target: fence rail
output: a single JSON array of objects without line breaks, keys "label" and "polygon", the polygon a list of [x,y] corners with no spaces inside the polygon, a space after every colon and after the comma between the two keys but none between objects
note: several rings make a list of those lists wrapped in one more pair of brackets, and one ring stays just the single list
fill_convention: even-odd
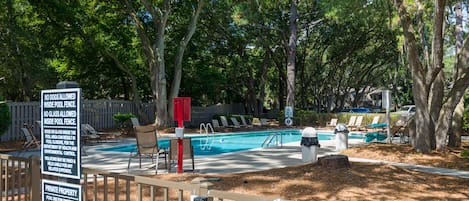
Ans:
[{"label": "fence rail", "polygon": [[[147,200],[190,200],[191,196],[211,197],[214,200],[250,201],[254,200],[259,201],[271,201],[275,199],[264,197],[217,190],[211,188],[211,184],[204,178],[196,178],[189,183],[170,181],[141,176],[114,173],[88,168],[83,168],[83,178],[81,182],[84,201],[94,200],[100,200],[104,201],[113,200],[124,200],[128,201]],[[23,158],[0,154],[0,201],[7,200],[30,201],[41,200],[42,194],[40,189],[42,177],[52,180],[57,180],[57,177],[52,177],[40,174],[40,159],[37,157]]]},{"label": "fence rail", "polygon": [[[112,128],[114,127],[113,114],[119,113],[130,113],[137,114],[137,110],[133,102],[121,100],[83,100],[81,105],[82,109],[80,117],[81,122],[91,124],[95,129]],[[9,102],[8,104],[11,112],[12,120],[11,126],[7,132],[1,136],[0,140],[5,141],[20,140],[24,138],[20,133],[20,129],[25,124],[33,125],[33,132],[36,135],[40,135],[39,125],[35,123],[41,119],[40,112],[40,102]],[[153,104],[144,102],[143,107],[145,113],[149,119],[154,119],[154,109]]]},{"label": "fence rail", "polygon": [[[81,122],[92,125],[95,129],[110,128],[114,128],[115,126],[112,116],[117,113],[132,113],[137,115],[137,110],[133,102],[122,100],[83,100],[80,118]],[[25,123],[34,126],[32,130],[35,135],[39,136],[40,134],[39,126],[36,122],[40,120],[40,102],[8,102],[12,117],[12,122],[8,131],[4,134],[0,136],[0,141],[7,141],[20,140],[24,139],[20,131],[20,129]],[[190,122],[185,122],[185,127],[198,127],[202,123],[211,122],[212,117],[217,114],[244,114],[244,109],[242,104],[223,104],[206,107],[192,107]],[[146,114],[148,119],[155,119],[155,108],[153,103],[144,103],[143,106],[144,113]]]}]

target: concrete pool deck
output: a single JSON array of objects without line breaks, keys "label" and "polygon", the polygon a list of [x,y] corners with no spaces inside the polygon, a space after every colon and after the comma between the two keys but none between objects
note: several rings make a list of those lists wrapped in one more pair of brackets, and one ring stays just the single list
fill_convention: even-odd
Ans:
[{"label": "concrete pool deck", "polygon": [[[281,147],[274,147],[222,154],[214,156],[195,156],[195,172],[203,174],[235,173],[259,171],[303,164],[301,148],[298,142],[286,143]],[[139,168],[138,158],[133,158],[131,164],[129,172],[127,169],[129,153],[108,152],[98,151],[97,149],[125,144],[135,143],[135,139],[122,139],[118,142],[96,143],[85,146],[82,155],[82,167],[95,169],[118,173],[126,173],[143,175],[148,174],[155,174],[154,164],[152,164],[151,159],[145,158],[142,159],[142,168]],[[350,161],[357,162],[362,162],[388,164],[420,171],[459,177],[465,178],[469,178],[469,171],[463,171],[448,169],[406,164],[356,158],[349,158]],[[320,142],[321,147],[318,150],[318,157],[333,154],[337,154],[335,140],[325,140]],[[40,155],[40,150],[30,150],[32,151],[12,152],[8,153],[16,156],[27,157],[34,155]],[[164,166],[164,159],[160,159],[158,174],[164,174],[168,172]],[[349,146],[356,146],[364,143],[363,140],[355,139],[348,139]],[[184,160],[184,169],[191,169],[191,160]],[[172,171],[177,170],[173,163]]]},{"label": "concrete pool deck", "polygon": [[[195,172],[204,174],[215,173],[235,173],[257,171],[303,164],[301,157],[301,148],[299,142],[285,143],[282,147],[277,147],[261,148],[245,151],[221,154],[212,156],[195,156]],[[132,158],[129,172],[127,168],[130,152],[110,152],[100,151],[98,149],[129,144],[135,144],[135,139],[127,138],[123,138],[116,142],[92,143],[83,147],[82,156],[82,167],[103,170],[118,173],[145,174],[155,174],[154,164],[152,164],[151,159],[146,158],[142,158],[142,168],[139,168],[138,158]],[[325,140],[320,142],[321,147],[318,150],[318,156],[337,154],[335,150],[335,140]],[[34,155],[40,156],[40,149],[34,150],[9,152],[9,154],[17,156],[26,157]],[[158,173],[167,173],[164,163],[164,159],[160,159]],[[363,140],[349,139],[349,145],[363,144]],[[184,160],[184,169],[190,170],[192,168],[190,160]],[[176,171],[175,164],[172,165],[172,172]]]}]

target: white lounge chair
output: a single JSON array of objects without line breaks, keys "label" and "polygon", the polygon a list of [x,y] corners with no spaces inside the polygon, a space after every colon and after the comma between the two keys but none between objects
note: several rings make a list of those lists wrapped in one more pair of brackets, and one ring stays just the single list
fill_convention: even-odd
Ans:
[{"label": "white lounge chair", "polygon": [[337,126],[338,119],[336,118],[332,118],[330,122],[327,122],[326,127],[333,127]]},{"label": "white lounge chair", "polygon": [[81,127],[81,134],[85,139],[86,140],[106,140],[113,139],[121,134],[119,133],[111,133],[99,132],[94,129],[90,124],[82,124]]},{"label": "white lounge chair", "polygon": [[358,116],[356,119],[356,120],[354,124],[351,128],[353,129],[351,130],[360,130],[362,126],[362,124],[361,126],[363,120],[363,116]]},{"label": "white lounge chair", "polygon": [[235,128],[240,128],[241,126],[239,122],[235,117],[232,117],[230,118],[232,122],[233,123]]},{"label": "white lounge chair", "polygon": [[347,127],[354,127],[355,125],[355,121],[356,123],[357,116],[351,116],[347,125]]},{"label": "white lounge chair", "polygon": [[212,126],[214,129],[218,128],[222,128],[222,125],[221,127],[217,119],[212,119]]},{"label": "white lounge chair", "polygon": [[133,126],[135,127],[136,126],[140,126],[139,120],[135,117],[131,117],[130,119]]},{"label": "white lounge chair", "polygon": [[240,117],[241,121],[241,125],[247,127],[251,127],[254,125],[250,124],[247,124],[247,122],[245,118],[243,118],[245,117],[241,115]]},{"label": "white lounge chair", "polygon": [[37,140],[37,139],[28,128],[23,127],[21,130],[25,138],[25,143],[23,144],[23,148],[26,149],[36,148],[40,148],[41,144],[39,140]]},{"label": "white lounge chair", "polygon": [[378,124],[379,122],[380,116],[374,116],[372,121],[371,124]]},{"label": "white lounge chair", "polygon": [[269,125],[269,120],[265,118],[260,118],[260,122],[261,126],[265,126]]},{"label": "white lounge chair", "polygon": [[233,125],[229,125],[229,124],[225,116],[220,116],[220,119],[223,127],[235,127]]}]

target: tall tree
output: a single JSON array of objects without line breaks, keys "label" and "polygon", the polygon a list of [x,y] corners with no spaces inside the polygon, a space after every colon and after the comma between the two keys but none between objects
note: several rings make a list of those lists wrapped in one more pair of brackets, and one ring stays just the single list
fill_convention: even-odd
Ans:
[{"label": "tall tree", "polygon": [[[463,96],[465,91],[469,85],[469,76],[466,76],[469,71],[468,61],[469,57],[469,48],[468,37],[465,38],[461,50],[457,56],[456,66],[457,70],[457,74],[452,87],[445,94],[443,91],[444,78],[443,67],[443,57],[444,49],[443,44],[444,34],[445,0],[434,0],[432,6],[432,30],[431,35],[432,41],[430,62],[426,63],[421,60],[421,56],[422,44],[419,44],[416,39],[416,34],[413,22],[412,13],[420,12],[401,0],[395,0],[394,4],[397,9],[401,24],[403,29],[405,49],[409,63],[409,67],[412,72],[414,99],[417,108],[415,116],[415,133],[413,145],[418,152],[429,153],[432,149],[443,150],[446,148],[446,136],[451,125],[451,118],[456,107]],[[422,3],[418,0],[417,3]]]},{"label": "tall tree", "polygon": [[[167,72],[165,58],[165,39],[168,20],[172,11],[172,1],[168,0],[163,0],[159,5],[149,0],[141,0],[141,4],[144,9],[137,8],[131,0],[126,0],[126,6],[135,24],[138,35],[143,47],[147,65],[149,69],[151,80],[151,86],[156,106],[155,124],[162,127],[171,125],[168,110],[168,104],[173,104],[168,101],[167,88]],[[178,74],[181,69],[181,63],[179,59],[182,59],[187,44],[191,38],[197,22],[204,0],[199,0],[191,19],[187,33],[180,43],[180,47],[177,54],[175,63],[176,67],[175,72],[176,80],[174,84],[178,85],[180,82],[180,77]],[[175,92],[171,94],[176,96],[180,86],[175,86],[173,90]],[[151,21],[151,26],[145,23]]]},{"label": "tall tree", "polygon": [[[463,132],[464,114],[464,96],[458,104],[454,112],[453,119],[452,117],[453,123],[449,133],[449,137],[448,146],[453,147],[461,147],[461,137]],[[463,21],[462,6],[462,2],[457,2],[454,6],[455,16],[456,14],[455,25],[456,25],[455,30],[455,55],[458,55],[461,49],[463,42]],[[457,79],[458,73],[457,63],[455,62],[453,72],[453,80]]]},{"label": "tall tree", "polygon": [[181,84],[182,72],[182,63],[184,55],[185,49],[186,51],[187,46],[195,32],[198,20],[203,7],[205,3],[204,0],[200,0],[197,4],[197,8],[194,10],[192,10],[192,15],[188,26],[187,31],[183,38],[181,39],[177,48],[176,53],[174,60],[174,74],[170,92],[169,101],[169,112],[173,118],[173,107],[172,100],[179,95],[180,88]]},{"label": "tall tree", "polygon": [[396,34],[396,28],[390,25],[392,21],[389,16],[393,14],[392,3],[385,1],[378,1],[366,2],[358,0],[352,1],[331,0],[319,3],[313,14],[307,15],[310,19],[301,23],[307,25],[301,33],[298,58],[305,58],[297,62],[301,71],[300,90],[305,93],[297,93],[299,100],[299,106],[312,106],[319,111],[339,111],[344,107],[373,107],[371,100],[364,103],[367,94],[378,89],[388,88],[391,83],[396,83],[393,88],[403,88],[400,84],[405,82],[393,82],[393,71],[400,77],[402,72],[396,73],[399,68]]},{"label": "tall tree", "polygon": [[47,37],[49,33],[45,26],[45,22],[38,17],[38,13],[33,8],[27,0],[8,0],[0,2],[0,74],[5,78],[0,86],[0,89],[7,100],[20,101],[28,101],[38,99],[39,90],[43,87],[52,87],[56,82],[56,74],[47,64],[47,60],[53,52],[48,47],[56,41],[53,38]]},{"label": "tall tree", "polygon": [[298,0],[292,0],[291,3],[289,23],[290,25],[290,33],[288,46],[287,53],[288,56],[287,61],[287,96],[286,105],[294,108],[295,106],[295,65],[296,59],[297,43],[298,23],[297,25],[298,17]]}]

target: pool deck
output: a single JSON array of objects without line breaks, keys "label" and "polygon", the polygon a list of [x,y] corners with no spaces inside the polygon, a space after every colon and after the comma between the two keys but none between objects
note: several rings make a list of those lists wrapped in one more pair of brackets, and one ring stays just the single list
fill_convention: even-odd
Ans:
[{"label": "pool deck", "polygon": [[[196,156],[195,161],[195,172],[204,174],[219,173],[235,173],[259,171],[303,164],[301,147],[298,142],[284,144],[282,147],[274,147],[222,154],[214,156]],[[82,167],[103,170],[116,173],[126,173],[143,175],[148,174],[155,174],[154,164],[152,164],[151,160],[146,158],[142,158],[142,168],[138,168],[138,158],[133,158],[129,171],[127,168],[129,157],[129,153],[105,152],[96,149],[125,144],[135,143],[135,139],[122,139],[117,142],[110,142],[90,144],[84,147],[84,153],[82,153]],[[426,172],[469,178],[469,171],[461,171],[448,169],[389,162],[354,158],[349,158],[349,161],[379,163],[385,163]],[[333,154],[337,154],[335,140],[325,140],[320,142],[320,147],[318,150],[318,157]],[[11,152],[10,154],[24,157],[28,157],[32,155],[40,155],[40,150],[31,150],[33,151]],[[363,140],[353,139],[348,139],[349,146],[356,146],[364,143]],[[164,166],[164,159],[160,159],[158,174],[165,174],[167,171]],[[184,160],[184,169],[191,169],[191,164],[190,160]],[[173,167],[172,169],[173,173],[177,167]]]},{"label": "pool deck", "polygon": [[[299,142],[285,143],[282,147],[277,147],[261,148],[245,151],[221,154],[212,156],[195,156],[195,172],[202,173],[235,173],[257,171],[296,165],[303,164],[301,157],[302,152]],[[130,153],[126,152],[108,152],[100,151],[97,149],[128,144],[134,144],[136,139],[125,138],[115,142],[93,143],[84,146],[82,153],[82,167],[103,170],[118,173],[145,174],[155,174],[154,164],[152,164],[151,159],[146,158],[142,158],[142,168],[139,168],[138,158],[132,158],[129,171],[127,171],[127,167]],[[335,147],[335,140],[320,141],[321,146],[318,150],[318,156],[336,154]],[[40,155],[40,149],[20,152],[11,152],[10,154],[18,156],[27,157],[34,155]],[[168,173],[163,163],[164,159],[160,159],[158,173]],[[192,168],[190,160],[184,160],[184,169],[190,170]],[[349,145],[359,144],[363,143],[363,140],[349,139]],[[173,163],[172,171],[177,170]]]}]

